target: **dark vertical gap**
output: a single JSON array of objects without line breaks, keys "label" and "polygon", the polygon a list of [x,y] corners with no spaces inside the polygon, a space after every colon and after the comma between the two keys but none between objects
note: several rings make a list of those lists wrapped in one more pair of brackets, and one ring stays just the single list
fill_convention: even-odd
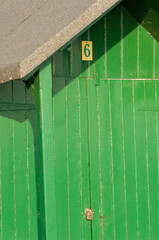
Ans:
[{"label": "dark vertical gap", "polygon": [[[86,99],[87,105],[87,125],[88,141],[88,162],[89,178],[89,186],[90,192],[89,190],[90,200],[90,208],[92,208],[92,199],[91,195],[92,191],[91,182],[91,172],[90,167],[91,169],[90,153],[90,138],[89,123],[89,110],[88,95],[88,79],[84,80],[86,81],[86,97],[87,101]],[[92,220],[91,222],[91,240],[93,240],[93,233],[92,224]]]}]

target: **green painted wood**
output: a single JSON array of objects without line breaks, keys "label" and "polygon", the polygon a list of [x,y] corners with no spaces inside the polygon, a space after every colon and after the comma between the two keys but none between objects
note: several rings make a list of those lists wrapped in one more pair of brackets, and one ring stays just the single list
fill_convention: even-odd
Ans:
[{"label": "green painted wood", "polygon": [[[55,78],[53,77],[53,119],[54,141],[54,152],[55,170],[56,182],[55,180],[56,191],[57,213],[57,231],[58,239],[60,240],[65,239],[69,239],[70,229],[69,231],[70,226],[69,219],[69,214],[70,214],[68,210],[69,203],[68,192],[68,187],[67,164],[67,155],[66,132],[66,114],[65,91],[65,78]],[[59,88],[61,90],[58,92]],[[60,230],[63,229],[62,231]]]},{"label": "green painted wood", "polygon": [[[57,219],[58,239],[91,239],[91,222],[86,221],[85,208],[90,208],[89,169],[88,171],[89,158],[88,147],[87,120],[87,109],[86,88],[85,79],[81,78],[74,80],[72,78],[68,79],[63,77],[53,77],[53,118],[54,140],[54,155],[55,163],[56,185],[57,209]],[[75,51],[79,51],[78,47],[79,41],[72,44],[71,55],[71,61],[70,65],[74,63],[76,55],[74,55]],[[77,65],[71,69],[71,75],[75,74]],[[54,74],[56,75],[56,57],[53,65],[55,68]],[[58,69],[62,68],[62,61],[58,63]],[[63,57],[66,59],[65,51]],[[81,63],[81,69],[83,66]],[[60,231],[62,227],[63,231]]]},{"label": "green painted wood", "polygon": [[[117,83],[111,82],[110,83],[110,95],[111,113],[112,135],[113,160],[113,164],[114,188],[115,221],[116,231],[116,238],[119,239],[126,239],[127,237],[127,222],[126,201],[125,196],[126,192],[125,179],[125,174],[124,170],[125,166],[125,158],[123,149],[124,147],[123,124],[122,107],[122,82],[120,81],[115,82]],[[114,85],[115,83],[115,87],[114,89]],[[120,185],[119,183],[120,180]]]},{"label": "green painted wood", "polygon": [[35,105],[33,104],[23,104],[19,103],[21,104],[15,103],[17,104],[4,103],[0,103],[0,111],[18,111],[31,110],[35,110]]},{"label": "green painted wood", "polygon": [[[89,173],[88,168],[89,160],[88,145],[87,127],[87,119],[84,117],[87,116],[87,108],[86,89],[85,80],[81,81],[83,77],[88,75],[87,71],[88,62],[81,62],[81,40],[87,40],[88,36],[88,32],[71,44],[71,46],[63,51],[63,60],[61,57],[61,61],[57,61],[58,56],[53,59],[53,72],[55,76],[53,79],[53,96],[54,136],[55,158],[56,184],[57,205],[58,239],[91,239],[91,223],[86,220],[85,209],[90,207]],[[64,65],[64,77],[58,77],[60,72],[63,73],[63,63]],[[81,74],[79,79],[74,80],[73,76],[77,76],[77,74]],[[76,117],[72,119],[72,111],[76,113]],[[74,148],[71,147],[71,142],[75,142]],[[64,231],[59,230],[63,227]],[[62,150],[63,154],[60,154]]]},{"label": "green painted wood", "polygon": [[153,75],[153,41],[154,41],[152,37],[149,36],[144,28],[140,26],[138,30],[139,32],[138,40],[139,44],[138,43],[139,64],[138,69],[139,67],[139,78],[151,78]]},{"label": "green painted wood", "polygon": [[[15,233],[17,239],[27,239],[29,238],[28,231],[29,233],[28,222],[28,204],[27,199],[28,201],[27,186],[27,163],[26,142],[26,129],[25,116],[25,112],[24,109],[21,113],[14,112],[14,117],[17,121],[14,122],[13,129],[13,137],[14,135],[13,144],[14,148],[13,163],[13,176],[15,185],[14,189],[15,209],[15,216],[16,220],[15,223],[16,229]],[[24,84],[20,82],[13,82],[13,102],[21,103],[25,103],[25,91]],[[22,123],[19,125],[18,121]],[[21,194],[22,191],[25,194]],[[21,143],[22,143],[24,144],[22,146]],[[19,149],[20,144],[21,146]],[[18,167],[21,166],[21,168]]]},{"label": "green painted wood", "polygon": [[[157,187],[158,177],[158,72],[159,45],[130,14],[125,8],[119,6],[94,25],[83,35],[71,43],[70,49],[65,49],[60,55],[55,57],[53,85],[54,138],[56,181],[56,193],[59,204],[57,208],[58,224],[58,233],[59,239],[126,239],[158,239],[158,191]],[[81,41],[87,39],[93,41],[94,62],[82,62],[80,57]],[[89,205],[94,212],[92,222],[80,219],[80,212]],[[85,159],[80,159],[82,146],[85,146],[82,153]],[[59,231],[65,221],[64,232]],[[63,72],[63,66],[68,69]],[[71,209],[76,209],[73,215]],[[97,80],[96,73],[100,73]],[[79,132],[83,127],[83,132]],[[81,163],[83,167],[81,172]]]},{"label": "green painted wood", "polygon": [[87,122],[88,110],[87,91],[87,86],[85,80],[78,78],[78,112],[80,121],[79,122],[79,135],[80,139],[79,144],[80,162],[81,176],[80,174],[81,190],[81,220],[82,226],[81,224],[82,231],[82,235],[81,233],[82,238],[87,240],[91,239],[91,237],[92,223],[86,220],[86,217],[84,212],[86,207],[87,208],[91,207],[92,201],[91,203],[91,198],[90,177],[90,169],[89,171],[90,165],[90,155],[89,136],[88,131],[86,131],[88,128],[88,120]]},{"label": "green painted wood", "polygon": [[[81,225],[82,215],[82,211],[84,214],[84,209],[85,208],[81,209],[82,192],[81,185],[81,173],[82,175],[81,168],[80,148],[79,123],[80,119],[79,118],[79,109],[77,108],[78,104],[78,81],[72,81],[71,83],[67,82],[66,91],[66,109],[67,123],[66,127],[67,139],[66,138],[67,143],[68,173],[68,183],[69,187],[68,191],[69,197],[69,209],[70,231],[70,239],[81,239],[82,232]],[[72,112],[73,114],[73,119],[72,116]],[[73,149],[72,146],[72,142],[73,144]],[[79,229],[81,229],[80,233]]]},{"label": "green painted wood", "polygon": [[135,140],[136,132],[134,126],[135,128],[135,118],[134,97],[133,99],[134,94],[133,90],[134,90],[133,82],[129,80],[130,81],[123,82],[122,85],[122,92],[123,114],[124,136],[124,148],[125,164],[125,168],[126,190],[126,195],[127,203],[126,201],[127,213],[127,230],[128,228],[127,235],[128,239],[138,239],[138,227],[139,229],[138,220],[138,207],[137,205],[138,193],[136,190],[137,185],[136,179],[137,181],[136,174],[136,144]]},{"label": "green painted wood", "polygon": [[[36,164],[35,164],[37,157],[36,149],[37,143],[36,137],[34,136],[37,136],[36,127],[36,114],[29,110],[27,111],[26,112],[26,118],[30,120],[26,120],[26,129],[27,133],[26,140],[27,160],[27,182],[28,202],[28,214],[29,218],[28,219],[29,239],[38,239],[37,220],[37,208],[36,181]],[[35,104],[34,99],[30,90],[26,89],[25,92],[25,100],[26,104],[31,105]]]},{"label": "green painted wood", "polygon": [[[123,77],[126,78],[136,78],[138,77],[137,73],[138,55],[138,30],[137,26],[138,24],[135,19],[133,19],[131,15],[123,8],[122,10],[122,14],[123,38]],[[134,51],[131,50],[134,49]]]},{"label": "green painted wood", "polygon": [[[119,78],[121,75],[121,14],[120,7],[117,7],[116,9],[109,14],[107,16],[107,20],[106,31],[105,29],[107,36],[107,77],[110,78],[114,77],[115,78]],[[113,58],[113,62],[112,60]]]},{"label": "green painted wood", "polygon": [[39,222],[39,239],[57,239],[56,211],[55,182],[54,168],[53,137],[53,132],[52,109],[52,66],[50,58],[41,68],[38,76],[35,81],[35,90],[37,110],[37,130],[38,152],[38,166],[39,164],[38,171],[38,194],[39,192],[38,206],[40,211]]},{"label": "green painted wood", "polygon": [[150,0],[152,1],[146,0],[139,0],[141,1],[135,0],[127,0],[123,1],[123,4],[133,16],[137,19],[139,23],[143,25],[146,30],[158,41],[159,41],[159,36],[158,32],[159,24],[159,8],[158,1],[156,0]]},{"label": "green painted wood", "polygon": [[[93,63],[93,78],[95,78],[95,84],[99,85],[100,83],[100,78],[103,78],[105,73],[104,65],[105,66],[102,55],[103,56],[105,52],[105,34],[104,36],[105,31],[104,26],[105,28],[105,18],[102,18],[97,24],[92,27],[91,26],[90,33],[90,40],[93,41],[93,47],[94,51],[93,56],[93,62],[91,62],[91,66]],[[99,50],[100,51],[96,51],[97,47]],[[99,47],[100,45],[100,49]]]},{"label": "green painted wood", "polygon": [[[0,139],[1,150],[0,155],[0,239],[28,239],[91,240],[102,239],[129,240],[133,239],[156,240],[159,236],[159,206],[158,181],[159,149],[159,118],[158,114],[159,104],[159,45],[133,17],[123,6],[118,6],[63,50],[54,55],[52,66],[50,59],[43,65],[35,81],[35,86],[31,89],[35,90],[37,114],[35,117],[34,101],[29,90],[25,90],[23,82],[8,83],[0,85],[0,106],[3,106],[0,117],[1,128],[0,132],[4,137]],[[81,61],[81,40],[93,40],[94,61],[90,62]],[[85,208],[91,208],[94,212],[92,221],[86,221]]]},{"label": "green painted wood", "polygon": [[[90,156],[90,164],[91,192],[91,207],[94,212],[94,220],[92,223],[92,230],[93,238],[96,239],[100,239],[101,235],[100,228],[100,219],[99,217],[101,213],[102,215],[102,207],[100,203],[100,198],[102,193],[100,190],[102,186],[101,185],[100,177],[101,165],[100,157],[99,153],[100,149],[100,130],[97,128],[98,124],[99,118],[96,117],[98,116],[97,107],[95,110],[93,106],[98,104],[95,95],[96,97],[96,89],[93,82],[92,81],[90,86],[90,81],[87,85],[88,89],[88,106],[89,122],[89,126]],[[100,186],[100,188],[97,187]]]},{"label": "green painted wood", "polygon": [[[157,192],[158,187],[158,183],[157,178],[158,180],[158,164],[156,160],[157,158],[157,153],[156,149],[157,143],[157,124],[158,126],[157,112],[155,111],[149,112],[151,111],[146,111],[145,115],[146,119],[147,135],[147,169],[149,189],[149,196],[150,214],[150,235],[151,239],[154,239],[158,237],[158,226],[157,213],[156,209],[158,208],[158,190]],[[149,106],[149,104],[154,105],[156,105],[156,101],[155,96],[157,94],[156,87],[156,82],[146,81],[145,84],[145,105]]]},{"label": "green painted wood", "polygon": [[[1,239],[13,239],[15,234],[15,221],[14,200],[14,191],[13,170],[13,153],[14,149],[13,144],[13,124],[12,120],[10,120],[12,117],[12,113],[8,112],[5,117],[1,115],[0,119],[1,121],[1,126],[5,126],[6,127],[1,128],[0,135],[3,136],[3,140],[1,137],[1,142],[0,146],[1,152],[0,151],[1,157],[1,171],[0,169],[1,175],[1,223],[1,228],[0,226],[1,232]],[[7,102],[12,103],[12,85],[11,83],[7,83],[1,86],[1,100],[2,102],[5,98]],[[8,231],[8,226],[10,226],[10,231]],[[8,136],[10,140],[8,143]],[[7,217],[10,216],[9,218]]]},{"label": "green painted wood", "polygon": [[[144,104],[144,93],[145,95],[144,82],[147,86],[147,90],[151,95],[151,97],[146,96],[146,100],[155,102],[155,90],[152,91],[155,86],[155,82],[145,81],[135,81],[135,85],[132,87],[132,81],[125,80],[122,82],[112,80],[109,84],[107,81],[107,85],[110,92],[109,112],[105,116],[109,113],[110,123],[110,138],[107,143],[112,145],[112,156],[108,155],[112,162],[110,169],[113,180],[109,178],[109,187],[113,188],[111,192],[114,190],[114,200],[111,196],[111,193],[103,198],[103,193],[107,187],[105,182],[107,177],[103,168],[101,172],[102,150],[101,147],[102,137],[98,140],[100,131],[102,124],[99,125],[100,117],[98,114],[98,99],[101,97],[96,97],[96,101],[92,98],[96,96],[93,90],[93,83],[90,83],[89,101],[90,115],[90,121],[91,157],[91,172],[92,204],[92,208],[96,213],[94,213],[93,228],[93,238],[103,239],[108,230],[108,226],[113,222],[113,213],[108,217],[107,213],[104,214],[107,198],[111,199],[112,206],[114,201],[114,207],[110,208],[114,210],[115,218],[111,228],[112,232],[108,239],[121,239],[125,238],[130,239],[138,239],[138,237],[144,237],[144,239],[155,239],[158,235],[157,225],[158,221],[157,212],[153,212],[158,209],[158,192],[157,188],[158,174],[157,166],[158,162],[157,151],[156,121],[158,125],[158,119],[156,120],[156,110],[147,113],[138,111],[138,105]],[[103,138],[103,142],[107,144],[106,140],[109,133],[105,132]],[[102,211],[102,215],[101,224],[99,224],[99,215]],[[103,160],[107,166],[107,156]],[[123,102],[117,102],[120,98]],[[118,91],[122,96],[116,94]],[[152,125],[153,120],[154,124]]]},{"label": "green painted wood", "polygon": [[[136,151],[137,173],[137,180],[138,202],[138,209],[139,231],[139,237],[144,237],[142,238],[148,239],[150,235],[150,207],[148,203],[149,201],[149,186],[147,185],[148,181],[147,168],[148,161],[147,150],[147,142],[146,135],[147,127],[145,122],[146,118],[146,113],[145,113],[140,112],[135,114],[135,120],[136,142]],[[135,108],[137,108],[140,106],[144,105],[144,82],[142,81],[143,82],[135,83],[134,90],[134,100]],[[141,171],[142,169],[142,173],[141,175]],[[140,98],[137,97],[140,96]]]},{"label": "green painted wood", "polygon": [[154,71],[154,77],[157,78],[159,77],[159,67],[158,69],[159,62],[159,58],[157,57],[159,53],[159,45],[155,40],[154,42],[154,51],[153,49],[154,55],[154,61],[153,65]]},{"label": "green painted wood", "polygon": [[[104,81],[102,81],[100,86],[97,91],[98,91],[97,99],[98,103],[97,107],[98,113],[98,130],[100,134],[99,143],[99,153],[98,153],[100,157],[100,183],[101,187],[100,192],[101,197],[100,198],[100,206],[101,210],[100,217],[101,233],[101,237],[104,239],[112,239],[115,233],[115,224],[114,226],[115,221],[115,217],[113,204],[114,200],[114,184],[112,176],[110,169],[112,169],[112,150],[110,138],[111,134],[111,128],[110,117],[108,113],[110,111],[109,96],[109,86],[108,82]],[[105,159],[107,159],[106,163]]]},{"label": "green painted wood", "polygon": [[[35,176],[35,145],[34,138],[35,140],[34,130],[36,126],[35,111],[27,111],[28,107],[27,102],[33,107],[34,100],[31,94],[30,97],[25,88],[25,83],[18,81],[10,82],[0,85],[0,103],[6,111],[1,111],[0,118],[1,127],[0,132],[1,137],[0,142],[0,215],[0,239],[38,239],[37,234],[38,234],[37,227],[37,218]],[[15,107],[19,106],[21,107],[21,111],[15,111]],[[35,126],[33,128],[31,119],[34,119]]]}]

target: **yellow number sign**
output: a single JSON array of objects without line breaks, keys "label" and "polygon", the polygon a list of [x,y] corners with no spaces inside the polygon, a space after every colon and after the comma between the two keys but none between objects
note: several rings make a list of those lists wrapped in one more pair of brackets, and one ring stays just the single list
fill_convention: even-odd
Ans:
[{"label": "yellow number sign", "polygon": [[85,61],[92,61],[93,59],[93,52],[92,45],[92,41],[82,41],[82,60]]}]

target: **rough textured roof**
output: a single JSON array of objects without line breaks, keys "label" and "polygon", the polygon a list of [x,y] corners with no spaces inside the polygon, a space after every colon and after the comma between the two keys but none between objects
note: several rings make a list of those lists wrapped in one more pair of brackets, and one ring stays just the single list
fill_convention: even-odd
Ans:
[{"label": "rough textured roof", "polygon": [[0,75],[0,82],[4,82],[10,80],[22,78],[28,74],[34,69],[75,36],[84,29],[96,19],[121,1],[122,0],[26,0],[0,0]]}]

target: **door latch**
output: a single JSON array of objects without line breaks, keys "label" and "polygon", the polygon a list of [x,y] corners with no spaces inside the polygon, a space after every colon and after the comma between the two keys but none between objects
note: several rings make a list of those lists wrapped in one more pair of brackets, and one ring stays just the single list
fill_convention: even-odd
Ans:
[{"label": "door latch", "polygon": [[94,213],[90,208],[86,208],[85,211],[86,217],[87,215],[87,220],[92,221],[93,219],[93,213]]}]

